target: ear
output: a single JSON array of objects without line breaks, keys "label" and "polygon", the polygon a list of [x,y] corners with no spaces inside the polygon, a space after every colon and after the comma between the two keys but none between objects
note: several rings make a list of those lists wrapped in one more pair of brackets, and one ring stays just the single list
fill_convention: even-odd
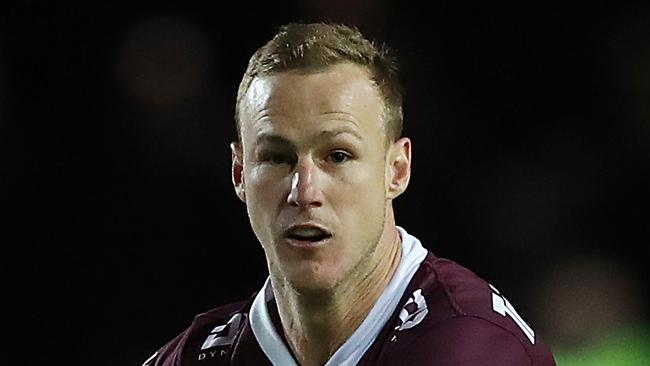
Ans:
[{"label": "ear", "polygon": [[232,164],[232,168],[231,172],[232,180],[236,195],[239,197],[242,202],[246,203],[245,194],[245,185],[243,171],[243,152],[241,144],[233,141],[230,145],[231,150]]},{"label": "ear", "polygon": [[396,198],[404,192],[409,184],[411,171],[411,143],[410,139],[406,137],[402,137],[391,145],[387,154],[387,167],[386,171],[387,193],[387,198],[392,199]]}]

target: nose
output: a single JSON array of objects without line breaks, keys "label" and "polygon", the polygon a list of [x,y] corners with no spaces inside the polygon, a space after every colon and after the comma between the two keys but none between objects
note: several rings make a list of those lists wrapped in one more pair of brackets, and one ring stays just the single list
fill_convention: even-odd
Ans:
[{"label": "nose", "polygon": [[312,161],[308,159],[305,159],[297,163],[291,179],[291,189],[287,199],[288,203],[294,206],[301,207],[320,207],[322,204],[322,194],[318,174],[318,169]]}]

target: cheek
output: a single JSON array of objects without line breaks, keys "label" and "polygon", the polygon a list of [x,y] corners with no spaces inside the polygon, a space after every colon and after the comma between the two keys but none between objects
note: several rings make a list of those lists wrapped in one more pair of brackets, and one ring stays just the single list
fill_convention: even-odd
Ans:
[{"label": "cheek", "polygon": [[273,231],[277,226],[278,208],[282,206],[282,184],[276,178],[272,178],[267,175],[254,171],[245,173],[246,208],[251,227],[255,235],[262,247],[269,262],[278,262],[278,254],[275,247],[275,239],[277,234]]},{"label": "cheek", "polygon": [[263,236],[271,235],[271,233],[265,233],[273,226],[272,222],[278,215],[277,210],[282,206],[282,202],[285,189],[282,178],[273,176],[269,174],[263,174],[259,171],[253,170],[249,172],[245,172],[245,182],[246,206],[252,226],[258,237]]},{"label": "cheek", "polygon": [[385,188],[385,182],[384,165],[377,162],[371,166],[367,166],[361,169],[357,169],[351,176],[350,181],[350,186],[354,188],[353,193],[358,200],[366,202],[376,200],[382,200]]},{"label": "cheek", "polygon": [[341,213],[345,220],[359,224],[369,221],[373,221],[377,215],[382,209],[385,203],[385,186],[384,182],[385,178],[383,167],[374,166],[363,169],[357,169],[343,181],[335,182],[331,196],[337,210]]},{"label": "cheek", "polygon": [[250,191],[250,193],[255,204],[269,204],[272,202],[277,202],[282,192],[286,190],[284,182],[286,180],[284,176],[278,172],[272,171],[262,168],[255,169],[245,172],[246,187],[247,197]]}]

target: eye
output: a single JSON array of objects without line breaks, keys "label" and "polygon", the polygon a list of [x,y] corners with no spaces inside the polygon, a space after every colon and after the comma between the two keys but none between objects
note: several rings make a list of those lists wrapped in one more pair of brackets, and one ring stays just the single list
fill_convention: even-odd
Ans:
[{"label": "eye", "polygon": [[350,158],[351,156],[345,152],[341,151],[335,151],[329,155],[331,161],[337,164],[340,164],[344,162]]},{"label": "eye", "polygon": [[264,162],[268,162],[272,164],[279,164],[288,163],[290,158],[290,157],[285,154],[280,153],[276,152],[263,152],[259,158],[260,161]]},{"label": "eye", "polygon": [[275,164],[280,164],[288,162],[288,158],[289,159],[286,155],[277,153],[271,153],[273,154],[269,154],[266,160],[267,160]]}]

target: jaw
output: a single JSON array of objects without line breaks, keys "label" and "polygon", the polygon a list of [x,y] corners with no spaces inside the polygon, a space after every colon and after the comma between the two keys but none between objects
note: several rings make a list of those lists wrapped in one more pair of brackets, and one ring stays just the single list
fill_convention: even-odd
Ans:
[{"label": "jaw", "polygon": [[348,271],[345,269],[351,267],[350,258],[333,247],[319,248],[316,250],[302,250],[290,247],[280,249],[276,259],[268,263],[271,276],[274,282],[280,282],[284,283],[284,287],[291,288],[291,292],[298,294],[317,293],[322,293],[333,291],[346,275]]},{"label": "jaw", "polygon": [[309,298],[314,298],[324,302],[328,299],[344,298],[362,288],[369,286],[375,277],[375,272],[383,270],[382,266],[391,255],[395,240],[399,235],[394,225],[392,210],[385,210],[381,222],[385,225],[380,225],[375,233],[371,233],[364,239],[366,243],[360,246],[366,250],[355,252],[346,251],[345,245],[335,241],[329,246],[325,246],[312,251],[293,250],[289,247],[276,246],[271,258],[267,252],[267,262],[274,287],[278,289],[282,288],[287,292],[283,295],[295,296],[303,301]]}]

